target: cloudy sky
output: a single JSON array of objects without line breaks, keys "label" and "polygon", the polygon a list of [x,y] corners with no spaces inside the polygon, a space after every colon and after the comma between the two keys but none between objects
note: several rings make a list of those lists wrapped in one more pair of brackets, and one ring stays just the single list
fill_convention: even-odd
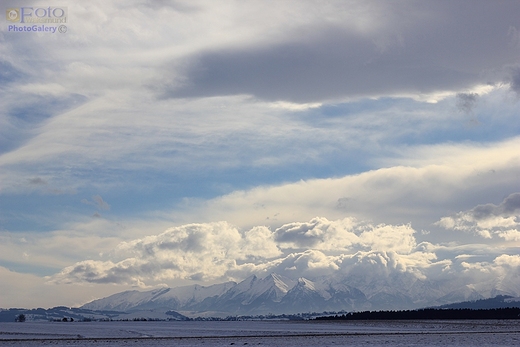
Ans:
[{"label": "cloudy sky", "polygon": [[504,280],[504,274],[520,275],[520,2],[510,1],[145,1],[7,1],[3,7],[68,8],[67,32],[13,32],[3,17],[0,38],[0,307],[30,307],[73,306],[126,289],[213,283],[276,272],[295,278],[350,272],[376,263],[390,271],[410,272],[423,279],[467,274],[468,284]]}]

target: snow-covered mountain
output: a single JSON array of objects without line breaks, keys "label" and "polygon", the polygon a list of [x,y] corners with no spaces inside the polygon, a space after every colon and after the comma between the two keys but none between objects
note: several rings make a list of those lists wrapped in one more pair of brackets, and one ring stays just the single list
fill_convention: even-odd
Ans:
[{"label": "snow-covered mountain", "polygon": [[511,288],[510,281],[487,285],[478,290],[470,286],[459,285],[456,281],[449,283],[438,283],[420,279],[408,273],[394,274],[387,276],[376,274],[350,275],[343,278],[325,277],[311,280],[304,278],[293,280],[275,273],[262,278],[252,275],[239,283],[229,282],[207,286],[194,285],[174,288],[161,288],[149,291],[127,291],[85,304],[81,308],[91,310],[109,310],[130,312],[141,310],[153,310],[189,312],[218,312],[222,314],[272,314],[307,312],[409,309],[446,304],[464,300],[480,299],[497,293],[518,296],[519,293],[503,290]]},{"label": "snow-covered mountain", "polygon": [[161,288],[143,292],[135,290],[118,293],[105,298],[95,300],[82,306],[82,308],[93,310],[129,311],[153,309],[176,310],[181,308],[186,309],[199,305],[209,299],[221,296],[236,286],[237,282],[225,282],[225,283],[208,286],[193,285],[173,288]]},{"label": "snow-covered mountain", "polygon": [[255,274],[249,277],[235,286],[219,297],[214,300],[213,308],[219,311],[229,312],[252,313],[256,313],[280,312],[277,308],[278,304],[287,293],[294,285],[294,281],[277,274],[271,274],[261,280]]}]

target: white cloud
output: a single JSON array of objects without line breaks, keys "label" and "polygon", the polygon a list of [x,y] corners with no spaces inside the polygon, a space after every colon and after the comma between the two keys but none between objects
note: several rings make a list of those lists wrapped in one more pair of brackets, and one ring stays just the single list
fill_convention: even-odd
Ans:
[{"label": "white cloud", "polygon": [[237,263],[253,262],[258,263],[280,255],[280,251],[273,240],[272,233],[266,227],[256,227],[242,233],[236,228],[225,222],[205,224],[193,224],[172,228],[159,235],[153,235],[123,243],[116,247],[114,254],[117,258],[123,259],[116,262],[108,261],[83,261],[66,268],[53,279],[57,282],[79,282],[139,284],[148,280],[156,281],[179,279],[213,280],[225,277],[227,272],[238,267]]},{"label": "white cloud", "polygon": [[519,231],[516,229],[511,229],[509,230],[501,231],[497,232],[497,235],[507,241],[520,241],[520,231]]},{"label": "white cloud", "polygon": [[[432,224],[458,206],[473,206],[475,199],[486,201],[491,198],[501,199],[504,193],[509,194],[517,188],[519,138],[515,138],[507,141],[485,145],[457,144],[427,146],[405,150],[401,158],[383,161],[390,167],[337,178],[314,179],[272,186],[261,186],[249,190],[239,191],[203,202],[187,201],[181,218],[186,221],[203,218],[209,221],[221,218],[241,227],[266,224],[277,227],[295,220],[307,220],[317,215],[332,219],[339,219],[351,216],[376,223],[405,224],[412,222],[414,228],[432,230]],[[309,243],[317,239],[319,235],[308,235]]]},{"label": "white cloud", "polygon": [[516,241],[520,240],[519,234],[517,229],[520,227],[520,193],[513,193],[506,198],[498,205],[491,204],[479,205],[467,211],[463,211],[451,216],[441,218],[436,224],[446,229],[457,230],[467,232],[471,232],[486,238],[491,239],[494,235],[503,238],[507,241]]},{"label": "white cloud", "polygon": [[415,232],[410,225],[397,226],[383,225],[379,225],[372,230],[365,231],[360,235],[360,239],[372,249],[374,250],[392,252],[398,252],[404,254],[409,254],[416,245],[415,239],[413,235]]},{"label": "white cloud", "polygon": [[323,105],[320,103],[314,103],[300,104],[282,101],[280,101],[276,102],[270,103],[270,106],[274,108],[278,108],[285,109],[292,111],[300,111],[308,109],[317,108],[318,108]]},{"label": "white cloud", "polygon": [[304,249],[311,248],[316,250],[338,252],[351,252],[356,250],[367,249],[381,251],[396,251],[402,253],[409,253],[415,246],[415,240],[413,236],[415,232],[409,225],[403,226],[379,225],[374,226],[366,223],[356,221],[352,218],[334,221],[317,217],[306,223],[288,223],[275,230],[275,239],[283,247],[287,249]]},{"label": "white cloud", "polygon": [[494,263],[498,266],[504,266],[511,269],[519,268],[520,266],[520,255],[502,255],[496,258],[495,257]]},{"label": "white cloud", "polygon": [[303,249],[307,248],[337,250],[347,250],[355,243],[359,243],[359,237],[354,231],[359,231],[355,229],[357,223],[352,219],[347,219],[331,222],[324,218],[320,218],[316,217],[308,222],[304,223],[295,222],[286,224],[275,230],[275,240],[286,248]]},{"label": "white cloud", "polygon": [[[289,223],[273,231],[265,227],[255,227],[244,232],[225,222],[186,225],[172,228],[160,234],[121,243],[109,260],[86,260],[67,267],[48,279],[53,283],[61,284],[68,283],[108,283],[143,286],[172,282],[176,279],[211,282],[229,280],[240,280],[253,273],[261,274],[276,272],[294,278],[302,277],[313,278],[334,274],[338,276],[359,276],[370,273],[370,278],[378,274],[384,278],[406,273],[414,278],[425,280],[445,280],[456,281],[458,273],[465,274],[466,284],[487,281],[508,266],[516,266],[517,257],[503,253],[492,262],[483,262],[468,252],[471,248],[444,247],[426,243],[417,244],[414,230],[408,225],[374,225],[350,218],[333,221],[317,217],[306,223]],[[504,250],[496,248],[498,254]]]}]

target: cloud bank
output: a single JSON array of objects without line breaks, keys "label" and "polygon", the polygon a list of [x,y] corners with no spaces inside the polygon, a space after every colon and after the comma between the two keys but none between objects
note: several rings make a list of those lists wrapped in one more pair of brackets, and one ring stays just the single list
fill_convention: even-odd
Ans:
[{"label": "cloud bank", "polygon": [[[376,274],[388,279],[397,274],[407,274],[414,278],[439,283],[463,279],[461,286],[468,286],[485,294],[491,295],[491,288],[518,295],[518,272],[520,268],[520,259],[517,242],[515,247],[493,246],[485,250],[480,246],[450,242],[445,244],[424,241],[419,243],[416,238],[417,231],[409,225],[376,225],[350,218],[331,221],[322,217],[316,217],[307,222],[292,222],[275,229],[259,226],[243,231],[225,222],[183,225],[169,229],[163,233],[119,244],[109,260],[86,260],[65,268],[59,273],[48,278],[51,283],[107,283],[143,286],[166,282],[179,278],[209,282],[233,280],[239,281],[253,273],[263,275],[274,272],[296,279],[300,277],[313,278],[329,275],[334,275],[339,278],[350,276],[359,277],[362,285]],[[511,220],[517,227],[520,214],[519,193],[514,193],[506,198],[500,205],[481,205],[452,217],[445,217],[438,223],[454,232],[471,230],[467,225],[460,222],[482,222],[499,237],[512,241],[520,241],[513,235]]]},{"label": "cloud bank", "polygon": [[[322,7],[316,15],[309,14],[310,21],[303,24],[289,19],[282,24],[285,30],[276,41],[254,45],[230,45],[189,54],[182,65],[187,67],[175,84],[162,83],[159,89],[163,97],[197,97],[221,95],[249,94],[261,99],[294,101],[301,103],[343,98],[375,97],[385,95],[413,95],[466,89],[477,84],[498,83],[512,73],[506,69],[518,63],[518,20],[513,14],[520,10],[517,4],[502,2],[500,7],[485,1],[479,1],[465,7],[458,2],[445,2],[426,4],[399,2],[389,5],[383,2],[334,2]],[[312,13],[313,2],[300,2],[297,7]],[[504,66],[504,71],[493,70],[497,66]],[[513,77],[512,88],[516,85]]]},{"label": "cloud bank", "polygon": [[243,232],[226,222],[184,225],[170,229],[161,234],[119,244],[113,255],[114,259],[122,259],[116,262],[87,260],[66,268],[51,278],[53,282],[69,283],[84,282],[126,284],[140,285],[179,278],[209,281],[236,279],[242,279],[252,273],[263,274],[273,272],[281,273],[297,278],[302,276],[313,277],[338,272],[344,273],[357,264],[366,262],[401,271],[418,271],[418,266],[425,267],[436,257],[430,253],[418,253],[413,229],[408,225],[373,225],[350,218],[333,221],[317,217],[305,223],[298,222],[286,224],[274,230],[258,226]]}]

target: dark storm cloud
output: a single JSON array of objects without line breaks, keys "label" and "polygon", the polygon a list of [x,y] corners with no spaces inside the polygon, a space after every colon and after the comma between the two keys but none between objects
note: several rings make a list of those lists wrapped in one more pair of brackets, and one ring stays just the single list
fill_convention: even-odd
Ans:
[{"label": "dark storm cloud", "polygon": [[[511,45],[510,28],[520,27],[520,2],[502,2],[502,7],[490,2],[430,2],[426,3],[398,3],[390,9],[385,23],[373,23],[381,28],[377,32],[362,33],[336,25],[326,24],[314,24],[301,28],[300,33],[290,35],[284,42],[271,45],[225,48],[202,52],[186,57],[183,65],[187,67],[183,74],[182,83],[159,82],[159,92],[162,97],[193,97],[240,94],[250,94],[265,100],[286,100],[298,102],[318,101],[338,97],[375,96],[383,94],[429,93],[441,90],[457,90],[488,82],[488,78],[501,79],[505,76],[493,76],[491,70],[518,62],[519,46]],[[513,80],[513,89],[519,84]],[[165,78],[171,80],[166,71]]]}]

